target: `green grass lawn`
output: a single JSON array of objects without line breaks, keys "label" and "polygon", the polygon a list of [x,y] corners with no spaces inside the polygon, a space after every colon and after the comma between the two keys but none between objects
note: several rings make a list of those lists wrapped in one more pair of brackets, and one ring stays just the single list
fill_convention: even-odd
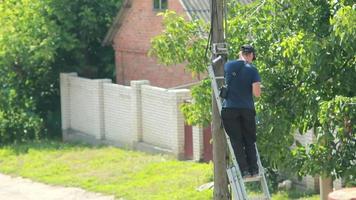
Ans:
[{"label": "green grass lawn", "polygon": [[[16,176],[26,177],[36,181],[58,185],[79,187],[92,191],[115,195],[115,197],[127,200],[199,200],[212,199],[212,190],[206,190],[202,192],[198,192],[196,188],[205,183],[212,181],[212,164],[178,161],[169,156],[161,155],[151,155],[140,152],[129,151],[107,146],[96,147],[74,144],[64,144],[59,142],[49,141],[41,142],[0,147],[0,172]],[[289,193],[278,193],[273,195],[273,200],[292,199],[317,200],[317,196],[298,197],[292,198]]]}]

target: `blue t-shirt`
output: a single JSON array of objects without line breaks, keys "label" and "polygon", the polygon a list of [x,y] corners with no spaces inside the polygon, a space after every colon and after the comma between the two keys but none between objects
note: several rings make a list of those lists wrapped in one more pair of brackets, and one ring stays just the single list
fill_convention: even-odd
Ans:
[{"label": "blue t-shirt", "polygon": [[253,65],[249,64],[242,60],[237,60],[235,61],[231,61],[227,62],[224,66],[224,72],[225,80],[228,85],[228,97],[224,100],[223,105],[224,108],[245,108],[255,110],[253,97],[252,90],[252,84],[256,82],[262,82],[257,69]]}]

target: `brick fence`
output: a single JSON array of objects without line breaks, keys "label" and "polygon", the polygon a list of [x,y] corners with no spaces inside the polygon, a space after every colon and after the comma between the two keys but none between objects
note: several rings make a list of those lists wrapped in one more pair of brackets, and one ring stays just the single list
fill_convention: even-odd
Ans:
[{"label": "brick fence", "polygon": [[[144,80],[140,81],[131,81],[130,86],[125,86],[112,83],[110,79],[89,79],[78,77],[76,73],[60,73],[61,106],[63,140],[80,141],[92,143],[103,143],[110,144],[130,149],[134,149],[151,152],[156,152],[172,154],[179,159],[184,159],[184,133],[185,125],[183,116],[178,107],[184,102],[191,99],[190,90],[186,89],[166,89],[150,86],[149,82]],[[193,160],[201,160],[203,156],[203,128],[194,126],[192,130]]]}]

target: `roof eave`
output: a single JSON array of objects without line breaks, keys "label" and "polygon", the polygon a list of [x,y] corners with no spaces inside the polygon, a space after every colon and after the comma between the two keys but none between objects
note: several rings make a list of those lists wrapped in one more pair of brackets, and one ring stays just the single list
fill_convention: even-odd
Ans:
[{"label": "roof eave", "polygon": [[102,46],[107,46],[112,45],[113,41],[114,38],[118,30],[122,24],[122,22],[123,16],[126,10],[131,7],[131,0],[124,0],[124,2],[122,4],[118,13],[114,19],[112,24],[107,33],[103,41],[102,42]]}]

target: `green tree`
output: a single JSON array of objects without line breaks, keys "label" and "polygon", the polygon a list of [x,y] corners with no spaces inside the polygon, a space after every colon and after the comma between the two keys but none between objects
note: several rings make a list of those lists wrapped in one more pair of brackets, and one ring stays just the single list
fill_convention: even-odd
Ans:
[{"label": "green tree", "polygon": [[[233,7],[232,13],[233,17],[229,24],[230,29],[229,34],[230,43],[234,46],[243,43],[253,43],[258,48],[259,56],[257,65],[261,73],[265,90],[263,97],[258,102],[258,110],[260,114],[262,124],[259,135],[261,146],[261,154],[267,157],[269,162],[283,169],[289,169],[298,157],[291,156],[290,147],[293,143],[296,128],[303,134],[309,129],[321,127],[320,106],[323,102],[331,100],[337,95],[348,97],[355,97],[355,92],[352,88],[354,78],[356,74],[355,52],[356,44],[351,35],[356,33],[355,20],[355,6],[349,1],[328,2],[324,1],[291,1],[267,1],[259,2],[251,7]],[[327,176],[334,174],[337,178],[346,174],[340,171],[334,171],[339,167],[336,162],[330,162],[330,168],[323,165],[312,159],[305,159],[301,164],[309,167],[295,167],[299,174],[317,174]],[[329,133],[322,131],[315,133],[318,137]],[[351,163],[341,166],[346,170],[350,168]],[[319,171],[306,169],[313,166],[318,167]],[[327,149],[338,152],[338,148]],[[305,148],[312,149],[313,145]],[[315,144],[319,144],[318,138]],[[350,144],[356,147],[354,142]],[[355,160],[355,156],[349,159]]]},{"label": "green tree", "polygon": [[43,119],[37,113],[39,109],[36,105],[38,97],[47,95],[46,91],[50,91],[49,85],[52,81],[48,79],[51,70],[48,66],[53,62],[56,47],[54,39],[57,31],[56,26],[51,26],[51,21],[44,16],[48,7],[43,1],[35,3],[28,1],[5,1],[0,4],[0,19],[1,23],[0,30],[0,81],[1,89],[0,108],[1,116],[0,120],[1,134],[1,143],[11,141],[20,141],[30,139],[38,138],[43,128]]},{"label": "green tree", "polygon": [[0,143],[38,138],[49,133],[60,133],[59,74],[59,72],[76,71],[87,77],[113,77],[114,62],[112,48],[101,46],[101,41],[104,37],[108,27],[121,1],[117,0],[106,0],[101,2],[84,0],[65,1],[51,0],[32,1],[26,0],[9,0],[0,2],[0,82],[1,88],[0,95]]},{"label": "green tree", "polygon": [[[345,178],[355,164],[355,137],[354,132],[350,132],[351,137],[347,137],[348,142],[347,148],[341,149],[330,144],[322,153],[333,152],[349,155],[350,162],[341,162],[333,159],[341,159],[331,156],[330,166],[326,168],[325,163],[318,162],[314,159],[304,159],[307,154],[311,158],[313,153],[308,150],[321,145],[319,138],[311,147],[302,147],[297,144],[297,150],[290,149],[294,142],[294,136],[297,129],[302,134],[311,128],[318,129],[315,133],[317,138],[331,134],[321,127],[329,120],[322,120],[323,106],[319,106],[331,101],[338,95],[347,98],[354,98],[355,94],[353,86],[356,75],[356,42],[353,37],[356,33],[355,4],[351,1],[323,1],[289,0],[278,1],[267,0],[263,1],[257,1],[251,5],[243,6],[231,1],[228,12],[227,40],[229,45],[230,59],[235,59],[241,44],[249,43],[254,45],[257,49],[258,54],[256,64],[261,74],[264,88],[262,97],[257,101],[257,109],[260,122],[258,133],[258,140],[260,152],[264,159],[274,168],[288,170],[293,169],[301,175],[306,174],[317,174]],[[173,32],[184,38],[186,44],[194,43],[195,39],[191,41],[188,33],[173,27],[154,39],[152,43],[153,51],[158,58],[165,58],[168,65],[179,61],[167,56],[168,52],[175,55],[185,54],[192,45],[185,45],[181,48],[177,48],[173,41],[176,41]],[[209,100],[205,101],[198,94],[193,96],[195,104],[191,107],[199,107],[203,109],[183,109],[184,115],[194,119],[189,122],[194,123],[200,123],[209,117],[203,116],[201,110],[210,110]],[[158,44],[167,47],[163,52],[155,51]],[[341,137],[327,137],[327,143],[334,139],[345,140]],[[176,24],[175,18],[170,17],[170,22],[165,24]],[[341,118],[345,114],[340,112],[336,114]],[[195,61],[201,58],[201,54],[197,54]],[[191,24],[195,22],[179,22],[183,24]],[[201,62],[199,66],[206,66],[206,62]],[[354,122],[354,115],[350,115],[350,120]],[[199,51],[204,52],[202,47]],[[294,152],[305,152],[299,154]]]},{"label": "green tree", "polygon": [[347,97],[338,96],[329,101],[325,101],[321,103],[318,117],[320,125],[315,129],[316,141],[308,147],[300,146],[293,151],[293,157],[297,159],[291,165],[297,168],[302,168],[298,171],[303,174],[317,174],[329,177],[338,178],[343,177],[351,185],[355,185],[354,176],[356,172],[355,165],[355,146],[356,140],[355,135],[353,132],[356,127],[356,97],[351,98]]},{"label": "green tree", "polygon": [[[186,68],[191,72],[193,77],[199,77],[206,72],[206,67],[208,64],[208,59],[206,55],[207,51],[207,38],[205,37],[208,30],[208,25],[201,20],[186,21],[184,17],[178,15],[172,11],[167,11],[164,13],[160,13],[163,17],[163,24],[165,28],[162,34],[155,37],[152,41],[152,47],[150,50],[149,55],[153,56],[157,56],[157,58],[160,63],[168,65],[180,63],[186,63]],[[183,104],[182,108],[186,121],[190,124],[197,124],[208,125],[211,120],[211,100],[210,79],[204,78],[199,85],[192,88],[192,96],[194,100],[192,103]]]}]

